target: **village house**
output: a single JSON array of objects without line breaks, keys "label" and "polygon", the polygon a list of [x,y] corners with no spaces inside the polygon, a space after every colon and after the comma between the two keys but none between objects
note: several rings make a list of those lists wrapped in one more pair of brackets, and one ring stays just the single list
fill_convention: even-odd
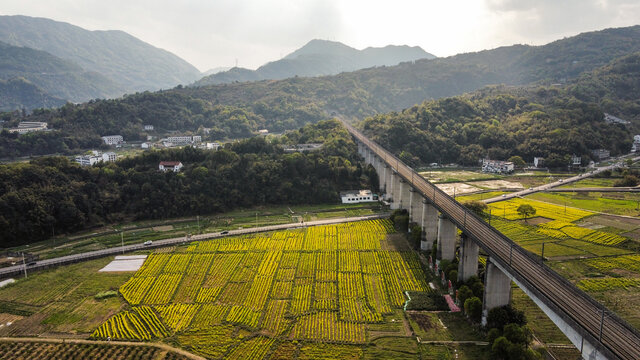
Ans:
[{"label": "village house", "polygon": [[178,172],[182,169],[183,165],[181,162],[177,161],[163,161],[159,163],[159,170],[165,172],[169,171]]},{"label": "village house", "polygon": [[514,166],[513,162],[494,160],[483,159],[482,168],[482,172],[495,173],[505,174],[506,173],[512,173],[514,170]]}]

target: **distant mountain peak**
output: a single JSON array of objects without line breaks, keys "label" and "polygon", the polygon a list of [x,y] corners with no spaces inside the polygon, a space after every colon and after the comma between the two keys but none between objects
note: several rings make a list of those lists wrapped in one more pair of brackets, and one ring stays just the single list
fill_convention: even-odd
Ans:
[{"label": "distant mountain peak", "polygon": [[403,62],[421,59],[432,59],[436,57],[417,46],[397,45],[389,45],[381,48],[369,47],[363,50],[359,50],[337,41],[313,39],[300,48],[289,54],[282,59],[265,64],[254,71],[247,70],[239,71],[233,69],[205,77],[194,84],[197,86],[215,84],[228,83],[237,81],[241,82],[271,79],[282,79],[297,76],[310,77],[328,75],[333,75],[343,72],[349,72],[370,67],[395,65]]}]

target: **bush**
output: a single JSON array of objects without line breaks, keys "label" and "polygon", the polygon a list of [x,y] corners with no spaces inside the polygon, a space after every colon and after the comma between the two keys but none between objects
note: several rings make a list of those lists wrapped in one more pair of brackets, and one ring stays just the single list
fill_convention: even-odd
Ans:
[{"label": "bush", "polygon": [[488,329],[495,328],[502,330],[506,324],[514,323],[520,326],[526,325],[527,321],[523,311],[515,310],[509,305],[490,309],[487,316],[487,324],[486,326]]},{"label": "bush", "polygon": [[487,334],[487,341],[490,343],[494,343],[495,340],[502,335],[500,330],[495,328],[492,328]]},{"label": "bush", "polygon": [[461,204],[476,214],[482,217],[486,215],[484,211],[488,208],[487,204],[481,201],[473,200],[475,201],[467,201]]},{"label": "bush", "polygon": [[468,286],[464,285],[458,289],[458,299],[463,306],[464,306],[466,300],[474,296],[473,292],[470,290]]},{"label": "bush", "polygon": [[632,187],[636,186],[640,183],[640,179],[637,177],[633,175],[627,175],[622,179],[618,180],[614,182],[613,186],[616,187]]}]

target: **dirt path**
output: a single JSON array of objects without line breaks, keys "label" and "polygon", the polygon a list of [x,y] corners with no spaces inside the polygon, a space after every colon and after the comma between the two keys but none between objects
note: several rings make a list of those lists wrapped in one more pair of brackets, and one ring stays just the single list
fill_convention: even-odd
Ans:
[{"label": "dirt path", "polygon": [[86,344],[90,344],[111,345],[116,346],[120,345],[146,347],[155,347],[162,350],[174,352],[194,360],[207,360],[203,357],[199,356],[178,348],[175,348],[166,344],[161,343],[141,342],[119,341],[100,341],[79,339],[67,338],[48,338],[12,337],[1,337],[0,342],[34,342],[57,343]]}]

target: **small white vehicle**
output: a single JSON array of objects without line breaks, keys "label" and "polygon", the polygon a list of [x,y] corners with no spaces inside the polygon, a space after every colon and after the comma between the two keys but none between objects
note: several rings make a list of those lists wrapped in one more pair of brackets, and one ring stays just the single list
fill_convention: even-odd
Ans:
[{"label": "small white vehicle", "polygon": [[150,240],[146,241],[142,244],[146,246],[152,245],[152,241]]}]

